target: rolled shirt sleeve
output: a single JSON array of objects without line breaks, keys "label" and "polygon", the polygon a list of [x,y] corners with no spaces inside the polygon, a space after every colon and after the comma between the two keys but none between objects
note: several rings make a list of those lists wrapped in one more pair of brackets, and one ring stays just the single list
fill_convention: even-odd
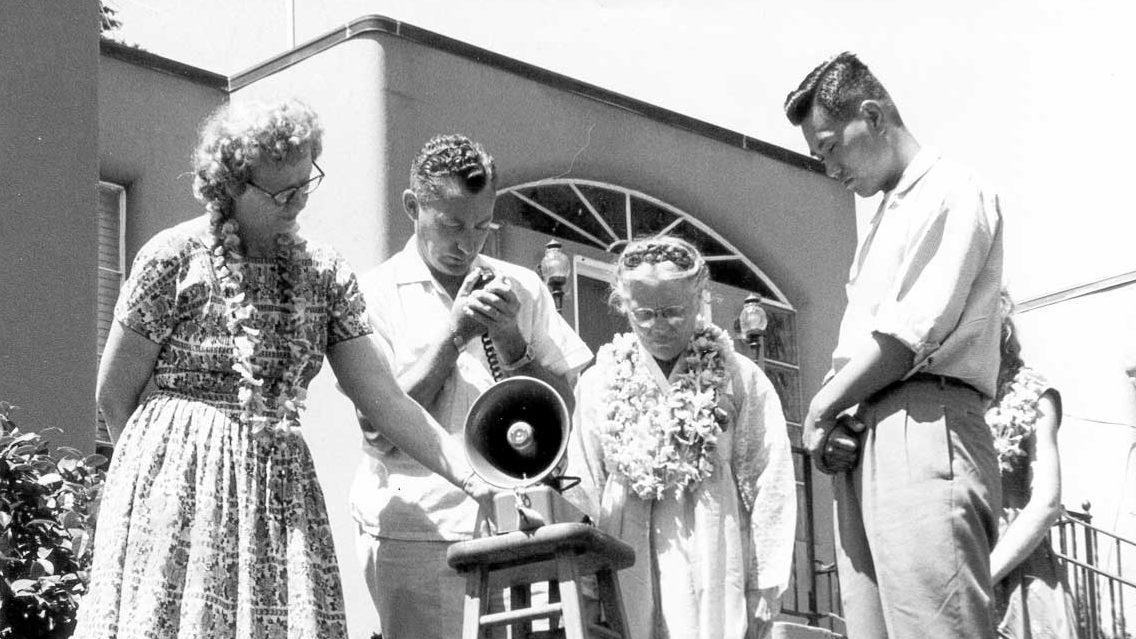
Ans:
[{"label": "rolled shirt sleeve", "polygon": [[878,311],[874,331],[894,337],[914,351],[916,366],[939,348],[960,323],[973,287],[990,255],[996,231],[986,210],[998,210],[997,198],[985,195],[975,186],[953,192],[915,231],[896,277],[892,294],[885,298]]},{"label": "rolled shirt sleeve", "polygon": [[850,271],[847,287],[848,303],[841,323],[839,341],[834,351],[832,372],[840,371],[874,334],[890,335],[908,347],[914,354],[910,375],[920,371],[960,379],[989,396],[994,396],[1001,325],[999,300],[1002,284],[1002,219],[999,198],[981,184],[969,170],[941,159],[932,150],[922,149],[905,171],[897,187],[886,194],[862,241]]}]

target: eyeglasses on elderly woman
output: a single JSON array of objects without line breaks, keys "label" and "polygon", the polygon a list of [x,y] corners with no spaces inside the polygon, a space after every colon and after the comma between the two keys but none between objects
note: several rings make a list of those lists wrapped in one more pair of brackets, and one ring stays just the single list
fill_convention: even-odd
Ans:
[{"label": "eyeglasses on elderly woman", "polygon": [[643,307],[629,308],[628,311],[633,321],[639,326],[645,328],[654,325],[657,320],[661,319],[669,323],[674,324],[681,323],[685,318],[687,313],[688,307],[684,305],[675,305],[658,308]]},{"label": "eyeglasses on elderly woman", "polygon": [[273,192],[267,190],[249,179],[248,184],[273,200],[278,207],[285,207],[298,193],[308,194],[312,193],[321,183],[325,175],[322,169],[313,161],[313,167],[317,174],[313,176],[308,180],[300,184],[289,187]]}]

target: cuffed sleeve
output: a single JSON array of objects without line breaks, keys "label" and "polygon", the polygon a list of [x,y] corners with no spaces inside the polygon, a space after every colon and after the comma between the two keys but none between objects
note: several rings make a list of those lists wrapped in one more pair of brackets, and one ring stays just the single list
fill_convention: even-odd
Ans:
[{"label": "cuffed sleeve", "polygon": [[369,323],[366,309],[367,305],[360,288],[356,274],[342,257],[337,256],[334,263],[332,288],[328,299],[329,308],[327,332],[328,346],[357,337],[370,334],[372,330]]},{"label": "cuffed sleeve", "polygon": [[145,244],[134,259],[129,276],[122,288],[115,309],[115,319],[126,327],[154,343],[164,343],[174,331],[177,323],[177,313],[178,283],[184,261],[178,246],[168,240],[166,233],[155,237]]},{"label": "cuffed sleeve", "polygon": [[967,305],[975,281],[985,266],[995,239],[998,206],[997,197],[985,195],[974,183],[950,193],[935,213],[916,229],[900,264],[893,291],[882,301],[872,331],[893,337],[908,346],[915,354],[916,366],[935,352],[957,326]]}]

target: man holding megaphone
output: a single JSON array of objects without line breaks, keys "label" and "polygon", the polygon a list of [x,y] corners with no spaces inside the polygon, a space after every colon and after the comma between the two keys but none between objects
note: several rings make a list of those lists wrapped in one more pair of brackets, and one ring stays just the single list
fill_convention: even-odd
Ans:
[{"label": "man holding megaphone", "polygon": [[[442,135],[429,140],[412,163],[409,188],[403,193],[403,206],[414,225],[414,235],[400,252],[361,278],[376,342],[385,354],[403,389],[431,413],[452,436],[461,439],[467,413],[478,397],[497,381],[518,374],[543,380],[570,402],[574,378],[592,358],[592,353],[557,311],[552,297],[536,272],[480,254],[493,222],[497,170],[493,159],[480,145],[461,135]],[[351,491],[352,512],[359,525],[358,548],[366,580],[379,613],[384,639],[461,637],[465,580],[446,565],[446,552],[451,543],[472,538],[479,527],[478,507],[465,494],[383,440],[371,426],[360,418],[369,443]]]}]

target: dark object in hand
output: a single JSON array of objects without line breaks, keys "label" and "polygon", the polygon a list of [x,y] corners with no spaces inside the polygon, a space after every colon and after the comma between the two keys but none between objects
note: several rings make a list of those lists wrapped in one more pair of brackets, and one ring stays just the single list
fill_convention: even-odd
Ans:
[{"label": "dark object in hand", "polygon": [[837,417],[834,427],[827,434],[824,439],[816,461],[817,469],[827,474],[837,474],[852,470],[859,462],[861,445],[860,438],[861,433],[854,430],[852,424],[860,421],[852,414],[843,414]]},{"label": "dark object in hand", "polygon": [[490,268],[480,268],[478,278],[476,282],[471,289],[471,291],[480,289],[486,286],[491,281],[495,278],[495,274]]}]

